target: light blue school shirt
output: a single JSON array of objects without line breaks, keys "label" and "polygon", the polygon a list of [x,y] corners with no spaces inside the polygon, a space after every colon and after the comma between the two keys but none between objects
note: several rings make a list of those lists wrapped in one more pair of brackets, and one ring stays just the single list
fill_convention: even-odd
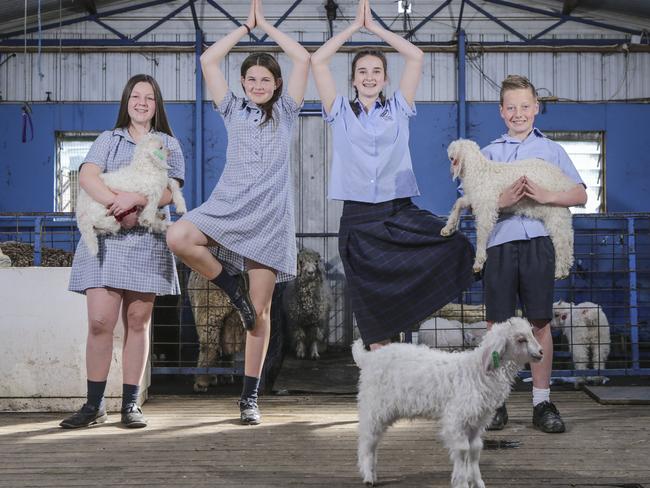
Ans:
[{"label": "light blue school shirt", "polygon": [[329,114],[323,109],[323,119],[332,126],[333,144],[333,152],[328,195],[329,199],[376,203],[384,202],[399,198],[412,197],[420,194],[412,167],[408,143],[409,139],[409,117],[414,116],[417,110],[409,105],[399,90],[383,104],[378,99],[367,113],[358,99],[353,102],[361,107],[360,116],[356,116],[348,99],[340,95],[336,97]]},{"label": "light blue school shirt", "polygon": [[[556,165],[572,180],[577,184],[584,184],[579,174],[565,150],[557,143],[549,139],[535,127],[523,142],[506,134],[493,141],[481,151],[488,159],[501,162],[511,162],[531,158],[539,158]],[[501,213],[497,223],[489,237],[487,247],[492,247],[508,242],[519,240],[527,240],[538,237],[549,235],[541,220],[511,214]]]}]

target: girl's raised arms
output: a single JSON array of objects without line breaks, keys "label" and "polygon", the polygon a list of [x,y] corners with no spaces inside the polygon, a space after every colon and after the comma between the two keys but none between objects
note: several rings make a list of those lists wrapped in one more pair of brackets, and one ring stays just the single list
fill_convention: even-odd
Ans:
[{"label": "girl's raised arms", "polygon": [[360,0],[358,5],[355,19],[346,29],[331,38],[314,53],[312,54],[311,59],[312,71],[318,92],[326,112],[330,112],[336,96],[336,89],[335,82],[329,67],[330,59],[349,38],[364,25],[364,18],[366,7],[366,0]]},{"label": "girl's raised arms", "polygon": [[287,83],[286,88],[288,95],[299,105],[302,103],[307,85],[307,81],[310,62],[310,56],[307,50],[296,41],[276,28],[265,19],[262,8],[262,0],[254,0],[255,10],[254,10],[256,25],[265,32],[276,42],[289,57],[292,61],[292,70]]},{"label": "girl's raised arms", "polygon": [[270,24],[264,17],[262,7],[262,0],[251,0],[250,12],[245,23],[213,44],[202,54],[200,61],[207,87],[216,105],[222,101],[228,90],[228,85],[224,75],[219,65],[224,58],[242,37],[257,26],[266,32],[283,50],[292,59],[293,67],[287,87],[288,94],[298,103],[302,102],[307,83],[307,79],[309,67],[309,53],[297,42]]},{"label": "girl's raised arms", "polygon": [[242,25],[210,46],[200,57],[201,66],[208,91],[209,91],[215,104],[219,105],[228,91],[228,85],[224,75],[219,65],[225,57],[241,38],[256,26],[255,9],[255,1],[252,0],[249,15],[246,23]]},{"label": "girl's raised arms", "polygon": [[386,42],[400,53],[405,59],[405,66],[400,81],[400,89],[405,99],[411,106],[414,102],[417,88],[421,78],[424,55],[421,49],[400,36],[383,28],[373,20],[370,8],[369,0],[361,0],[365,3],[364,20],[364,27],[370,32],[376,35]]}]

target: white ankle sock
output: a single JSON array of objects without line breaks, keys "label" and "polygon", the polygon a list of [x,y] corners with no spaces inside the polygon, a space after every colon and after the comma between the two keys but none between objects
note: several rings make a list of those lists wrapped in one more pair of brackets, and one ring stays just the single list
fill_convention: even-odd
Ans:
[{"label": "white ankle sock", "polygon": [[533,387],[533,407],[545,401],[550,401],[550,389],[542,389]]}]

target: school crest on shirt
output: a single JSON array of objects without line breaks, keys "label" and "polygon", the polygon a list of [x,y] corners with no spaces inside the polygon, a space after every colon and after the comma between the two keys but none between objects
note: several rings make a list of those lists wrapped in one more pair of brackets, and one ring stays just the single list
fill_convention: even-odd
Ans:
[{"label": "school crest on shirt", "polygon": [[386,105],[386,108],[385,106],[380,114],[380,118],[384,119],[382,120],[392,121],[393,119],[392,115],[388,107]]}]

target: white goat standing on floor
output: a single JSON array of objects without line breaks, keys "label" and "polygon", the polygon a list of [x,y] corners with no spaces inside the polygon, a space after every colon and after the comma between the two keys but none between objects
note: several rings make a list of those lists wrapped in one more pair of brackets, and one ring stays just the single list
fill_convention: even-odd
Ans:
[{"label": "white goat standing on floor", "polygon": [[[147,201],[138,218],[138,223],[153,232],[165,232],[169,223],[158,215],[158,204],[165,188],[169,187],[172,193],[172,199],[178,213],[186,213],[186,205],[178,181],[168,177],[167,151],[160,136],[153,134],[148,134],[136,146],[132,162],[127,166],[111,172],[101,173],[100,178],[109,189],[137,193],[146,197]],[[77,225],[89,251],[93,255],[98,254],[98,234],[116,234],[121,228],[121,223],[112,215],[107,215],[107,209],[100,203],[91,198],[84,190],[80,189],[76,210]]]},{"label": "white goat standing on floor", "polygon": [[384,431],[398,419],[421,417],[441,419],[441,436],[453,462],[452,488],[484,488],[479,467],[479,460],[482,444],[481,436],[497,408],[506,400],[518,371],[528,362],[541,361],[543,352],[527,320],[515,317],[503,323],[496,324],[487,332],[478,348],[462,352],[447,352],[404,343],[395,343],[371,352],[366,351],[360,339],[355,342],[352,349],[354,359],[360,369],[358,404],[359,425],[358,464],[364,483],[372,485],[376,483],[377,448]]},{"label": "white goat standing on floor", "polygon": [[[470,206],[476,222],[477,241],[474,271],[479,273],[487,258],[487,244],[489,236],[497,221],[499,214],[498,200],[502,192],[520,178],[524,176],[549,191],[566,191],[577,185],[560,168],[541,159],[529,159],[508,163],[490,161],[481,153],[478,145],[471,140],[459,139],[449,144],[448,151],[453,178],[461,178],[464,195],[456,200],[441,235],[446,236],[450,235],[458,229],[461,210]],[[541,220],[548,232],[555,248],[555,277],[559,279],[567,276],[573,263],[573,239],[572,218],[569,209],[564,207],[540,204],[529,198],[524,198],[516,204],[501,211]]]},{"label": "white goat standing on floor", "polygon": [[589,351],[591,350],[593,369],[605,369],[605,364],[610,352],[611,343],[609,322],[600,305],[590,302],[584,302],[576,305],[569,302],[558,301],[553,304],[554,317],[551,323],[552,326],[560,328],[567,339],[576,369],[581,370],[587,369],[589,362]]}]

